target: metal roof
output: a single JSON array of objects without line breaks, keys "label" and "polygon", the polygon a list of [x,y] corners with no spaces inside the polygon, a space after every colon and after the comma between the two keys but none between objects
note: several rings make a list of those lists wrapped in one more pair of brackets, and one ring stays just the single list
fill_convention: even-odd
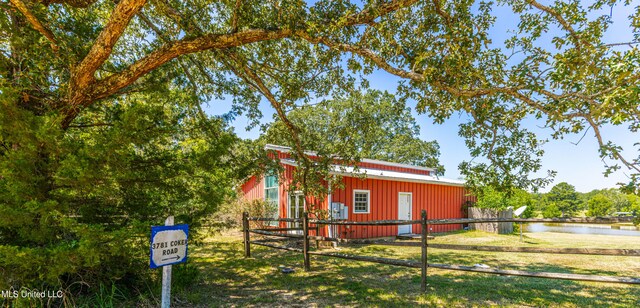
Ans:
[{"label": "metal roof", "polygon": [[[380,160],[363,158],[360,162],[377,164],[387,166],[406,168],[411,169],[425,171],[437,171],[433,168],[425,167],[399,163],[389,162]],[[265,144],[265,150],[273,150],[282,152],[287,153],[291,152],[291,148],[289,147],[277,145],[269,144]],[[306,155],[314,156],[318,156],[316,152],[310,151],[305,151]]]},{"label": "metal roof", "polygon": [[[349,166],[332,165],[333,170],[329,173],[345,176],[354,177],[364,175],[369,179],[377,179],[408,182],[446,185],[453,186],[464,186],[465,182],[460,180],[449,179],[441,177],[426,175],[403,172],[365,168],[356,168]],[[297,161],[290,159],[281,159],[282,163],[293,166],[297,166]]]}]

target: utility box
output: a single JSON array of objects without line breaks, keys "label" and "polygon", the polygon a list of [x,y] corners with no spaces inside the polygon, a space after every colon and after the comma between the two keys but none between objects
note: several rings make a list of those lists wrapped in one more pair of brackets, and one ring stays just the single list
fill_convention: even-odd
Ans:
[{"label": "utility box", "polygon": [[330,214],[332,219],[335,220],[347,220],[348,218],[348,208],[345,204],[338,202],[332,202],[331,205],[331,209]]}]

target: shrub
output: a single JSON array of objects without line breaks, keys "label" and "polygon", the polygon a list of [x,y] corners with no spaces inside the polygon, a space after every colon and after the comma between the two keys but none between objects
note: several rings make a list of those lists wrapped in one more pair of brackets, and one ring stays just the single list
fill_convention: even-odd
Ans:
[{"label": "shrub", "polygon": [[[213,217],[212,220],[221,223],[221,226],[225,228],[241,228],[242,218],[243,212],[248,212],[250,217],[277,217],[279,213],[278,205],[274,203],[265,201],[263,199],[247,200],[240,198],[236,198],[228,201],[221,207]],[[271,225],[275,225],[275,223],[264,222],[260,221],[251,221],[251,227],[262,228]]]}]

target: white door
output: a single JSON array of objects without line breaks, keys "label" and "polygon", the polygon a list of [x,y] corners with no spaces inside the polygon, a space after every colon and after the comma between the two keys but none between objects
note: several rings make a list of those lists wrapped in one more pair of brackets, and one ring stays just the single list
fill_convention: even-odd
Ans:
[{"label": "white door", "polygon": [[[412,220],[412,193],[404,193],[400,192],[398,198],[398,220]],[[398,225],[398,234],[403,234],[412,233],[411,225]]]}]

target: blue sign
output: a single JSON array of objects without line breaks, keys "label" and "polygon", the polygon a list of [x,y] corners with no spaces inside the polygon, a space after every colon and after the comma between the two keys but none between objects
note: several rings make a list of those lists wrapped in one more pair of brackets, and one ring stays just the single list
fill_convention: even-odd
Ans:
[{"label": "blue sign", "polygon": [[189,229],[187,224],[180,224],[182,225],[164,226],[152,226],[151,231],[150,256],[150,268],[156,268],[168,265],[183,263],[187,260],[188,237]]}]

